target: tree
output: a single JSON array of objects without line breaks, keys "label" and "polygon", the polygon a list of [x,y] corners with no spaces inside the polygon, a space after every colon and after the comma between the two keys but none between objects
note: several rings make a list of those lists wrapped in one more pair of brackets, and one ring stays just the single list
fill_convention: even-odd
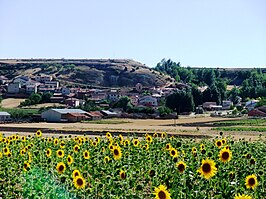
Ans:
[{"label": "tree", "polygon": [[113,105],[113,108],[121,108],[125,111],[127,111],[127,110],[132,108],[132,106],[130,98],[126,96],[122,97]]},{"label": "tree", "polygon": [[44,103],[48,103],[52,100],[49,99],[54,95],[52,93],[48,92],[44,93],[43,93],[41,97],[42,97],[41,102]]},{"label": "tree", "polygon": [[164,116],[171,113],[173,111],[171,109],[165,106],[160,106],[158,109],[160,116]]},{"label": "tree", "polygon": [[237,104],[239,100],[240,92],[240,91],[235,85],[234,87],[231,91],[230,90],[228,94],[231,101],[235,104]]},{"label": "tree", "polygon": [[194,110],[194,104],[193,97],[191,93],[191,91],[180,91],[176,92],[167,96],[166,101],[166,106],[168,107],[179,114],[183,112],[190,112]]},{"label": "tree", "polygon": [[191,91],[193,96],[194,102],[194,103],[196,107],[202,104],[203,102],[203,96],[202,92],[198,89],[196,85],[193,85]]},{"label": "tree", "polygon": [[34,93],[30,95],[29,99],[31,102],[31,104],[39,104],[40,103],[42,98],[40,94],[36,93]]}]

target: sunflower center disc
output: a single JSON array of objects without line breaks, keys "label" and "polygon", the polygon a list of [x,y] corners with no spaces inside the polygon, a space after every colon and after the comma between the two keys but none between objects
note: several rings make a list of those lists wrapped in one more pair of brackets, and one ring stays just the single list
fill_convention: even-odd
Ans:
[{"label": "sunflower center disc", "polygon": [[205,163],[202,167],[202,170],[207,173],[211,171],[211,166],[209,164]]},{"label": "sunflower center disc", "polygon": [[119,154],[117,149],[115,149],[114,152],[115,155],[118,155]]},{"label": "sunflower center disc", "polygon": [[77,181],[77,183],[80,187],[81,186],[83,185],[83,181],[80,177]]},{"label": "sunflower center disc", "polygon": [[59,170],[59,171],[63,171],[64,170],[64,166],[62,165],[60,165]]},{"label": "sunflower center disc", "polygon": [[248,181],[251,186],[255,184],[255,179],[254,178],[250,178],[249,181]]},{"label": "sunflower center disc", "polygon": [[184,165],[182,164],[181,163],[178,167],[179,171],[183,172],[184,170]]},{"label": "sunflower center disc", "polygon": [[166,199],[166,194],[162,191],[161,190],[158,194],[159,198],[162,199]]},{"label": "sunflower center disc", "polygon": [[224,152],[222,155],[222,158],[226,160],[227,159],[229,158],[229,153],[228,152]]}]

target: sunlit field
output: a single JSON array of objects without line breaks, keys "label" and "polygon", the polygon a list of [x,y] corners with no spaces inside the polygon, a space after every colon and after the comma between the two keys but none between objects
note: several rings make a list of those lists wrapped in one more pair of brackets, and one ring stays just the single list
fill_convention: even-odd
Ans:
[{"label": "sunlit field", "polygon": [[10,136],[1,135],[0,170],[0,197],[5,198],[103,198],[154,198],[158,199],[197,198],[233,198],[237,199],[246,198],[265,198],[266,194],[265,186],[266,144],[262,137],[253,142],[242,140],[235,141],[229,137],[223,137],[223,133],[215,139],[202,140],[184,139],[176,137],[171,137],[165,133],[156,133],[146,134],[143,138],[138,138],[131,135],[127,137],[113,135],[109,132],[103,137],[92,138],[85,136],[68,136],[56,138],[43,136],[41,131],[37,131],[35,135],[26,137],[14,134]]}]

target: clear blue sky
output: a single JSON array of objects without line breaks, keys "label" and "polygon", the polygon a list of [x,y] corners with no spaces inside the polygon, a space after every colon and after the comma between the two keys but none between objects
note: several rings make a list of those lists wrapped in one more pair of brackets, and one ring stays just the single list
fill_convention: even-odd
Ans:
[{"label": "clear blue sky", "polygon": [[266,67],[266,0],[260,0],[0,0],[0,58],[131,58],[152,67],[163,58],[170,58],[175,61],[180,61],[182,65],[187,66],[254,67]]}]

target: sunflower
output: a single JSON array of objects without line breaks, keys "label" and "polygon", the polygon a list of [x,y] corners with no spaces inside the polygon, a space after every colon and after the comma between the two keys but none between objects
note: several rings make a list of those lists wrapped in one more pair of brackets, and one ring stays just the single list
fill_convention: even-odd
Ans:
[{"label": "sunflower", "polygon": [[153,135],[154,138],[157,138],[158,136],[157,132],[156,134],[155,132]]},{"label": "sunflower", "polygon": [[247,176],[245,180],[245,184],[248,189],[252,188],[254,191],[255,188],[258,184],[257,178],[255,174],[253,174],[248,176]]},{"label": "sunflower", "polygon": [[99,142],[94,141],[90,144],[95,147],[96,147],[98,143]]},{"label": "sunflower", "polygon": [[11,152],[9,152],[6,154],[9,159],[12,155]]},{"label": "sunflower", "polygon": [[73,179],[79,176],[81,176],[80,171],[78,170],[74,170],[72,173],[72,175]]},{"label": "sunflower", "polygon": [[256,159],[255,158],[251,158],[250,160],[250,164],[253,165],[256,163]]},{"label": "sunflower", "polygon": [[79,176],[73,179],[74,186],[77,188],[75,189],[81,189],[85,188],[86,181],[85,180],[82,176]]},{"label": "sunflower", "polygon": [[139,143],[139,140],[138,139],[134,139],[133,141],[133,145],[136,147],[138,147]]},{"label": "sunflower", "polygon": [[226,139],[224,137],[221,141],[223,145],[226,144]]},{"label": "sunflower", "polygon": [[67,160],[68,165],[71,165],[74,161],[71,155],[68,155]]},{"label": "sunflower", "polygon": [[150,143],[153,141],[152,136],[148,135],[146,137],[146,141]]},{"label": "sunflower", "polygon": [[202,160],[202,164],[198,171],[204,178],[209,179],[215,175],[217,171],[217,168],[215,166],[215,162],[213,160],[205,159],[206,160]]},{"label": "sunflower", "polygon": [[36,133],[37,138],[38,137],[41,137],[42,135],[42,131],[40,130],[39,129]]},{"label": "sunflower", "polygon": [[49,157],[51,156],[52,152],[52,151],[49,147],[46,152],[46,156]]},{"label": "sunflower", "polygon": [[60,142],[59,141],[56,137],[54,140],[54,145],[56,145]]},{"label": "sunflower", "polygon": [[109,147],[108,147],[110,151],[113,151],[114,147],[112,144],[109,144]]},{"label": "sunflower", "polygon": [[248,195],[243,194],[241,195],[239,194],[235,196],[234,199],[252,199],[252,197]]},{"label": "sunflower", "polygon": [[20,151],[20,155],[23,156],[25,155],[26,151],[27,150],[23,149],[21,150]]},{"label": "sunflower", "polygon": [[26,141],[26,137],[24,136],[22,136],[21,139],[24,143]]},{"label": "sunflower", "polygon": [[28,152],[28,159],[29,157],[28,162],[31,163],[32,161],[32,157],[30,152]]},{"label": "sunflower", "polygon": [[119,174],[121,179],[126,179],[126,175],[125,171],[121,170]]},{"label": "sunflower", "polygon": [[217,140],[216,143],[216,145],[219,149],[222,145],[222,141],[221,140]]},{"label": "sunflower", "polygon": [[251,154],[249,153],[248,153],[245,155],[246,159],[250,159],[251,158]]},{"label": "sunflower", "polygon": [[127,146],[131,143],[130,142],[127,138],[125,141],[124,139],[124,145]]},{"label": "sunflower", "polygon": [[165,138],[167,136],[166,132],[162,132],[164,133],[161,133],[161,138]]},{"label": "sunflower", "polygon": [[122,156],[122,154],[121,150],[119,146],[114,146],[113,153],[114,158],[115,160],[119,160]]},{"label": "sunflower", "polygon": [[47,140],[48,142],[52,142],[52,138],[50,136]]},{"label": "sunflower", "polygon": [[30,164],[26,161],[24,161],[23,168],[25,172],[29,170],[30,168]]},{"label": "sunflower", "polygon": [[222,148],[224,149],[220,150],[219,156],[220,160],[221,161],[225,163],[230,161],[232,157],[232,153],[229,149],[227,150],[226,148]]},{"label": "sunflower", "polygon": [[6,156],[10,151],[8,147],[4,147],[6,148],[3,148],[3,152]]},{"label": "sunflower", "polygon": [[123,137],[120,133],[119,136],[119,140],[122,141],[123,141],[124,138]]},{"label": "sunflower", "polygon": [[108,139],[112,138],[112,136],[110,132],[108,132],[107,131],[106,136]]},{"label": "sunflower", "polygon": [[172,147],[170,143],[167,143],[166,146],[166,150],[169,151]]},{"label": "sunflower", "polygon": [[149,145],[150,144],[146,143],[143,148],[147,150],[149,149]]},{"label": "sunflower", "polygon": [[179,153],[178,152],[175,148],[172,147],[170,151],[170,155],[173,157],[177,157]]},{"label": "sunflower", "polygon": [[195,152],[197,152],[197,148],[196,147],[192,147],[192,153]]},{"label": "sunflower", "polygon": [[57,170],[59,174],[63,174],[66,168],[66,166],[63,162],[59,162],[56,167]]},{"label": "sunflower", "polygon": [[0,158],[4,157],[3,156],[2,152],[0,152]]},{"label": "sunflower", "polygon": [[200,150],[204,150],[205,149],[205,145],[202,143],[200,146]]},{"label": "sunflower", "polygon": [[60,148],[63,148],[61,149],[65,148],[65,142],[63,140],[60,144]]},{"label": "sunflower", "polygon": [[90,157],[90,155],[88,151],[86,149],[83,154],[84,158],[85,159],[89,159]]},{"label": "sunflower", "polygon": [[110,161],[110,158],[107,156],[104,157],[104,162],[107,163]]},{"label": "sunflower", "polygon": [[176,165],[180,173],[183,173],[185,171],[186,165],[183,161],[179,161]]},{"label": "sunflower", "polygon": [[74,152],[78,153],[76,152],[78,152],[80,148],[79,145],[75,145],[73,148]]},{"label": "sunflower", "polygon": [[57,150],[57,156],[61,158],[64,157],[64,151],[62,150]]},{"label": "sunflower", "polygon": [[155,199],[171,199],[170,193],[167,191],[167,187],[163,185],[158,185],[160,186],[156,187],[153,194],[155,195]]}]

